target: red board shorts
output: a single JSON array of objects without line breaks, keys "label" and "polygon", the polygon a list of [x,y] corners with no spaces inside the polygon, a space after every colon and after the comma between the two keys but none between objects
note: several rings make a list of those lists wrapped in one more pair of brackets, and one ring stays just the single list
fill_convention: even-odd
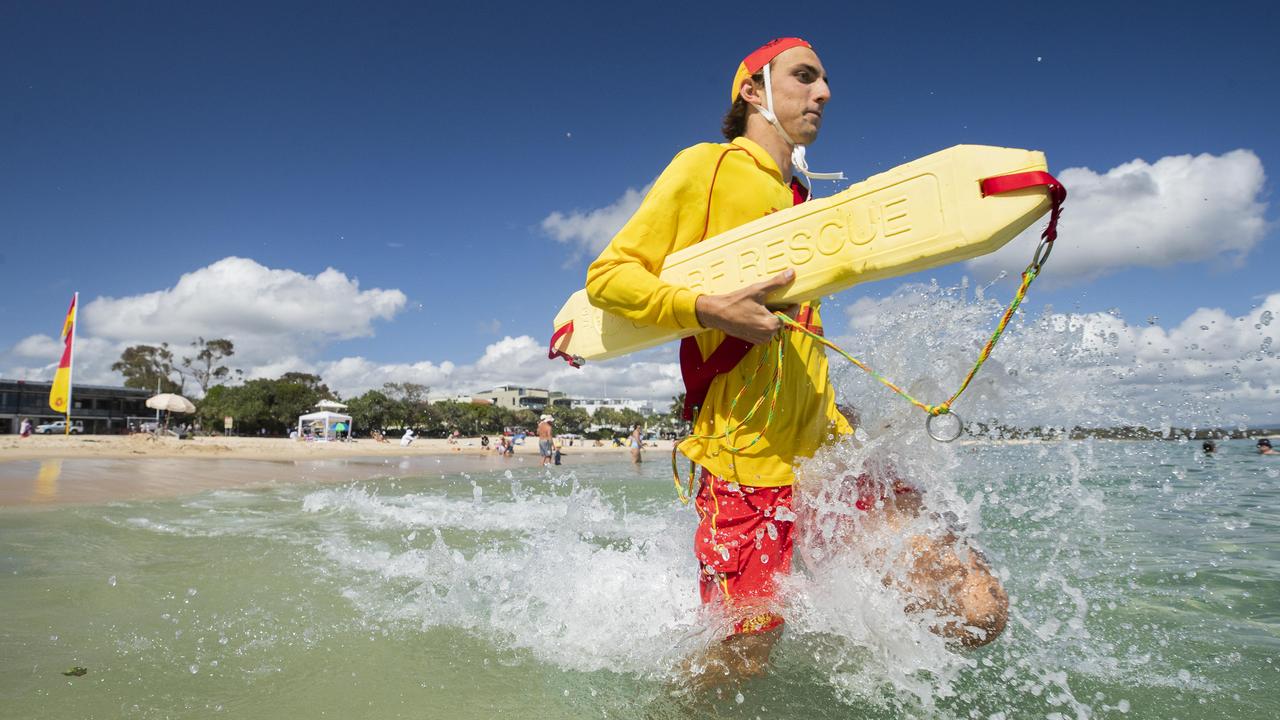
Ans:
[{"label": "red board shorts", "polygon": [[[732,634],[759,634],[784,625],[784,618],[776,612],[776,576],[789,574],[793,551],[794,518],[792,486],[754,487],[731,483],[711,474],[704,467],[695,503],[700,521],[694,539],[695,553],[700,565],[699,586],[703,604],[719,601],[734,605],[738,615]],[[917,491],[896,478],[886,481],[872,480],[865,472],[845,487],[842,499],[865,511],[872,509],[883,498]]]},{"label": "red board shorts", "polygon": [[695,555],[700,562],[699,584],[702,603],[710,603],[718,600],[741,608],[742,616],[735,622],[733,634],[755,634],[765,632],[784,624],[782,616],[773,611],[771,601],[776,591],[775,576],[789,572],[792,558],[793,539],[792,487],[749,487],[727,482],[703,469],[700,488],[694,501],[700,520],[695,536]]}]

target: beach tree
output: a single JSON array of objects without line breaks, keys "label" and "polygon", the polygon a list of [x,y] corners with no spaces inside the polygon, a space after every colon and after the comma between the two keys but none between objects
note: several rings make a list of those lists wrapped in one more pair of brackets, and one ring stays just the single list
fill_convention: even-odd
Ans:
[{"label": "beach tree", "polygon": [[509,413],[496,405],[485,403],[472,403],[467,406],[467,414],[471,432],[475,434],[494,432],[500,432],[505,422],[509,417]]},{"label": "beach tree", "polygon": [[[326,398],[315,386],[283,378],[275,380],[257,380],[246,383],[246,387],[252,383],[255,391],[262,396],[268,408],[268,421],[267,430],[275,432],[286,432],[295,425],[299,416],[311,412],[319,401]],[[327,390],[321,382],[317,385]]]},{"label": "beach tree", "polygon": [[167,343],[162,343],[158,346],[144,345],[130,346],[123,351],[119,360],[111,365],[111,369],[122,374],[125,379],[124,386],[129,387],[162,392],[183,393],[184,380],[181,369],[175,364],[174,356]]},{"label": "beach tree", "polygon": [[430,405],[428,410],[422,413],[423,417],[430,421],[426,426],[431,434],[442,435],[447,434],[455,429],[470,432],[469,424],[472,420],[472,414],[469,410],[470,405],[453,401],[446,401],[435,403]]},{"label": "beach tree", "polygon": [[202,396],[207,393],[211,385],[224,380],[232,374],[230,368],[219,364],[223,359],[234,355],[234,345],[230,339],[216,339],[206,340],[201,336],[190,344],[195,351],[193,356],[184,356],[181,361],[182,366],[200,388]]},{"label": "beach tree", "polygon": [[528,408],[521,408],[510,412],[510,419],[503,424],[507,425],[528,428],[535,428],[540,414]]},{"label": "beach tree", "polygon": [[320,376],[308,373],[298,372],[287,372],[280,377],[278,381],[302,386],[315,396],[315,403],[323,399],[340,400],[339,396],[327,387]]},{"label": "beach tree", "polygon": [[592,420],[595,425],[607,427],[615,429],[620,429],[624,424],[624,420],[619,411],[608,407],[597,407],[592,415]]},{"label": "beach tree", "polygon": [[686,394],[682,392],[676,396],[672,396],[671,403],[668,410],[668,414],[673,421],[680,423],[683,419],[684,406],[686,401]]},{"label": "beach tree", "polygon": [[428,405],[429,386],[407,382],[402,383],[384,383],[381,392],[390,402],[388,420],[389,425],[394,425],[402,428],[417,427],[423,427],[423,415]]},{"label": "beach tree", "polygon": [[646,417],[638,411],[630,408],[622,408],[618,413],[618,417],[621,422],[621,426],[625,429],[631,428],[637,425],[643,427],[648,424]]},{"label": "beach tree", "polygon": [[260,391],[262,381],[252,380],[244,385],[238,386],[219,385],[211,387],[208,393],[196,403],[196,418],[204,427],[210,429],[221,428],[225,417],[232,417],[239,432],[252,434],[270,425],[270,397]]},{"label": "beach tree", "polygon": [[557,433],[583,434],[591,422],[591,416],[581,407],[571,408],[557,406],[552,408],[547,412],[555,418],[555,428]]},{"label": "beach tree", "polygon": [[370,390],[361,395],[347,400],[347,412],[352,415],[355,424],[368,430],[385,430],[397,412],[396,403],[384,393],[376,390]]}]

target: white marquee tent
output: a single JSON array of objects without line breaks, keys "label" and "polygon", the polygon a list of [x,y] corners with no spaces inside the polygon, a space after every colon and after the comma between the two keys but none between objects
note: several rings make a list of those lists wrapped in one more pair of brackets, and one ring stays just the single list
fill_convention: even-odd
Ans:
[{"label": "white marquee tent", "polygon": [[322,432],[314,434],[317,440],[350,439],[352,430],[352,416],[335,412],[321,411],[302,415],[299,417],[298,428],[298,436],[302,438],[304,425],[310,425],[318,429],[323,428]]}]

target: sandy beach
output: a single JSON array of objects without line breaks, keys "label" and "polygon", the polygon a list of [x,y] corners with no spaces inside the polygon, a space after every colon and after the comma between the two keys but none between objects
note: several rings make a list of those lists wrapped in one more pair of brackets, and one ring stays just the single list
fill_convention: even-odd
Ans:
[{"label": "sandy beach", "polygon": [[[0,463],[13,460],[39,460],[59,458],[209,458],[282,461],[369,457],[406,457],[452,455],[484,456],[496,454],[492,448],[482,447],[479,438],[462,438],[453,443],[445,439],[419,438],[403,448],[395,438],[383,444],[367,438],[346,442],[303,442],[280,438],[234,437],[202,437],[183,440],[136,434],[125,436],[81,436],[35,435],[25,438],[14,435],[0,437]],[[609,445],[594,448],[590,442],[574,441],[575,445],[563,447],[564,455],[614,455],[625,457],[628,449]],[[515,447],[515,456],[538,458],[537,437],[529,437]]]},{"label": "sandy beach", "polygon": [[[6,436],[0,439],[0,506],[96,503],[145,498],[178,496],[206,491],[308,481],[345,482],[391,476],[492,470],[507,467],[536,467],[540,462],[536,438],[529,438],[515,448],[514,456],[502,457],[473,438],[463,438],[454,443],[441,439],[416,439],[408,448],[397,442],[380,443],[367,439],[350,442],[301,442],[278,438],[217,437],[182,440],[133,435],[129,436]],[[627,448],[585,446],[576,444],[564,447],[561,470],[570,470],[575,465],[628,458]],[[669,442],[668,449],[651,448],[646,459],[651,460],[669,451]]]}]

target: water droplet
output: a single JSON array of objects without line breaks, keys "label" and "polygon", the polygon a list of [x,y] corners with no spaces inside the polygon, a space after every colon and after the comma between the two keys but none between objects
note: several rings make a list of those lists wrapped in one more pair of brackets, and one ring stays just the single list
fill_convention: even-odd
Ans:
[{"label": "water droplet", "polygon": [[196,664],[192,664],[188,667],[191,674],[197,674],[199,671],[199,666]]},{"label": "water droplet", "polygon": [[117,577],[113,575],[108,578],[108,585],[111,587],[117,587]]}]

